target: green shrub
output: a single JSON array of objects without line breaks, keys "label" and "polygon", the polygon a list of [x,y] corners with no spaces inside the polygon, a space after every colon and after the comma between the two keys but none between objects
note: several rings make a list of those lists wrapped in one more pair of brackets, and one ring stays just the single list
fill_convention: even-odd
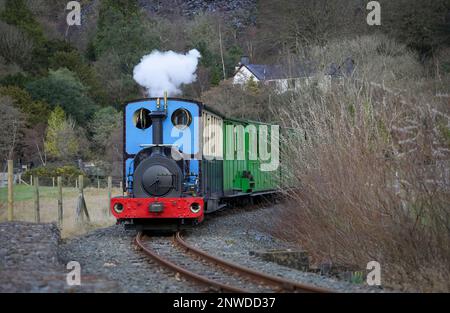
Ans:
[{"label": "green shrub", "polygon": [[50,64],[49,67],[54,70],[57,70],[61,68],[66,68],[73,72],[81,82],[85,86],[87,87],[87,91],[91,98],[97,103],[107,104],[107,98],[106,93],[101,84],[98,75],[93,68],[85,61],[80,53],[76,51],[56,51],[51,57],[49,61]]},{"label": "green shrub", "polygon": [[11,74],[7,75],[3,78],[0,81],[0,85],[5,86],[16,86],[23,89],[25,88],[25,85],[31,81],[31,78],[27,75],[22,74],[24,73],[17,73],[15,74]]},{"label": "green shrub", "polygon": [[31,169],[32,170],[26,171],[22,176],[23,181],[29,181],[31,174],[33,177],[37,177],[47,179],[55,177],[61,176],[64,184],[70,181],[74,181],[79,175],[85,174],[81,170],[74,166],[70,165],[60,166],[61,167],[53,166],[43,166]]},{"label": "green shrub", "polygon": [[88,90],[81,82],[74,73],[66,68],[61,68],[55,71],[50,70],[48,77],[42,78],[28,84],[27,85],[27,90],[35,100],[44,100],[52,106],[54,107],[60,105],[66,113],[73,117],[77,124],[81,125],[85,125],[97,108],[97,107],[93,101],[88,95]]},{"label": "green shrub", "polygon": [[26,119],[28,125],[35,125],[41,123],[46,124],[50,113],[50,110],[48,104],[42,101],[33,101],[33,100],[28,92],[16,86],[7,86],[5,87],[0,87],[0,95],[5,96],[9,96],[13,101],[15,106],[25,115]]},{"label": "green shrub", "polygon": [[32,13],[28,8],[24,0],[6,0],[5,9],[0,13],[0,18],[9,24],[15,25],[26,33],[37,42],[41,42],[45,41],[45,40],[41,25],[36,21]]}]

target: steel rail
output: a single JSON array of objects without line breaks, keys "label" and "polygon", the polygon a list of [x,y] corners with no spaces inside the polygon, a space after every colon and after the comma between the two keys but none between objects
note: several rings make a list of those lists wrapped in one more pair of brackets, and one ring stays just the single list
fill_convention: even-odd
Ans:
[{"label": "steel rail", "polygon": [[236,287],[235,287],[218,282],[197,274],[179,266],[172,262],[167,260],[160,256],[155,252],[145,246],[142,241],[143,234],[140,232],[136,235],[135,241],[139,248],[146,254],[161,265],[181,274],[187,278],[209,286],[211,286],[222,291],[228,292],[241,293],[247,293],[250,291]]},{"label": "steel rail", "polygon": [[237,272],[237,273],[278,287],[283,291],[292,291],[308,293],[329,293],[333,291],[327,289],[308,285],[302,284],[286,279],[281,278],[257,271],[217,257],[209,254],[204,251],[190,245],[184,241],[179,231],[175,236],[175,242],[185,249],[193,254],[198,256],[222,267]]}]

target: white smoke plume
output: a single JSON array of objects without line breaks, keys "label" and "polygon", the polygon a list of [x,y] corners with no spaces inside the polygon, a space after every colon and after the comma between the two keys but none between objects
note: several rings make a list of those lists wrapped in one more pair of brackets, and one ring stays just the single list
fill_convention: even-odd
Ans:
[{"label": "white smoke plume", "polygon": [[198,63],[198,61],[201,56],[198,50],[194,49],[185,54],[180,54],[172,51],[162,52],[155,50],[142,58],[140,63],[134,68],[133,75],[135,81],[140,85],[146,88],[150,97],[161,97],[166,90],[170,96],[176,95],[181,93],[180,89],[181,84],[188,84],[194,82],[197,78],[195,73]]}]

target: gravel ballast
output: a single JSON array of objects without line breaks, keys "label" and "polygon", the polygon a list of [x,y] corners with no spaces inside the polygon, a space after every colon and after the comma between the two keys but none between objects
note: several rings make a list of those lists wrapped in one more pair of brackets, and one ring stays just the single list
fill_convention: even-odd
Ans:
[{"label": "gravel ballast", "polygon": [[310,272],[301,271],[271,262],[264,261],[256,256],[252,255],[253,251],[275,250],[282,249],[301,250],[301,248],[290,243],[278,240],[266,232],[259,230],[255,225],[267,224],[267,216],[273,215],[273,207],[270,206],[251,209],[244,209],[238,208],[221,212],[208,217],[205,223],[196,229],[186,233],[185,240],[190,244],[212,254],[241,265],[273,275],[292,280],[301,283],[308,284],[340,292],[386,292],[381,287],[372,287],[361,284],[356,284],[344,281]]},{"label": "gravel ballast", "polygon": [[116,283],[117,287],[111,290],[113,292],[203,292],[204,288],[187,281],[172,272],[163,269],[158,265],[152,262],[141,252],[136,247],[133,241],[136,233],[133,231],[125,231],[121,225],[115,225],[107,228],[96,230],[84,236],[66,241],[60,248],[60,258],[65,262],[72,260],[79,261],[83,272],[89,275],[95,274],[100,275],[106,279]]},{"label": "gravel ballast", "polygon": [[[125,231],[122,226],[117,225],[92,231],[82,236],[64,240],[60,239],[58,228],[53,224],[13,223],[0,223],[0,239],[3,243],[0,249],[0,292],[206,292],[210,289],[189,281],[149,260],[134,244],[135,231]],[[184,239],[190,244],[232,262],[276,276],[341,292],[383,292],[383,289],[343,281],[313,273],[305,272],[263,260],[250,252],[285,248],[300,249],[290,244],[276,239],[266,232],[258,229],[259,222],[265,215],[270,213],[271,207],[262,208],[225,210],[208,216],[203,224],[184,233]],[[71,261],[78,261],[81,267],[81,286],[67,286],[66,281],[66,264]]]},{"label": "gravel ballast", "polygon": [[0,223],[0,292],[36,292],[63,291],[65,283],[61,264],[59,263],[58,257],[59,231],[55,224],[37,224],[21,222],[8,222],[6,223]]},{"label": "gravel ballast", "polygon": [[4,292],[8,293],[17,292],[23,293],[28,292],[36,293],[57,292],[75,292],[79,291],[92,292],[96,291],[101,292],[112,290],[112,287],[116,285],[115,282],[109,281],[98,275],[84,275],[83,287],[73,286],[69,286],[66,281],[67,276],[73,268],[69,270],[66,267],[67,262],[63,262],[60,257],[61,247],[61,242],[59,228],[53,223],[40,224],[25,222],[9,222],[0,224],[0,292]]}]

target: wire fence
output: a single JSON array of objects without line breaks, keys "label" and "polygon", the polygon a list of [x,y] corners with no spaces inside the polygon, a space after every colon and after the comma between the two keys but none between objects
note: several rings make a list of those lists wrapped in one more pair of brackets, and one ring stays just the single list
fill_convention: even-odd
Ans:
[{"label": "wire fence", "polygon": [[[85,188],[96,188],[100,189],[104,188],[108,188],[108,179],[111,179],[111,183],[113,188],[118,188],[122,189],[123,185],[123,181],[121,177],[93,177],[83,176],[83,184]],[[49,177],[39,176],[39,182],[41,186],[52,187],[56,187],[57,183],[57,177]],[[78,188],[79,177],[62,177],[62,183],[63,187],[69,187]],[[33,185],[33,176],[31,176],[26,178],[18,177],[17,181],[21,184],[29,185]]]},{"label": "wire fence", "polygon": [[54,222],[58,224],[63,237],[79,234],[93,228],[102,227],[114,224],[115,220],[111,213],[109,204],[112,197],[123,196],[122,181],[121,177],[94,177],[80,176],[76,178],[70,177],[63,179],[63,177],[28,177],[25,181],[11,170],[7,174],[7,187],[0,189],[0,220],[35,222],[40,223]]}]

